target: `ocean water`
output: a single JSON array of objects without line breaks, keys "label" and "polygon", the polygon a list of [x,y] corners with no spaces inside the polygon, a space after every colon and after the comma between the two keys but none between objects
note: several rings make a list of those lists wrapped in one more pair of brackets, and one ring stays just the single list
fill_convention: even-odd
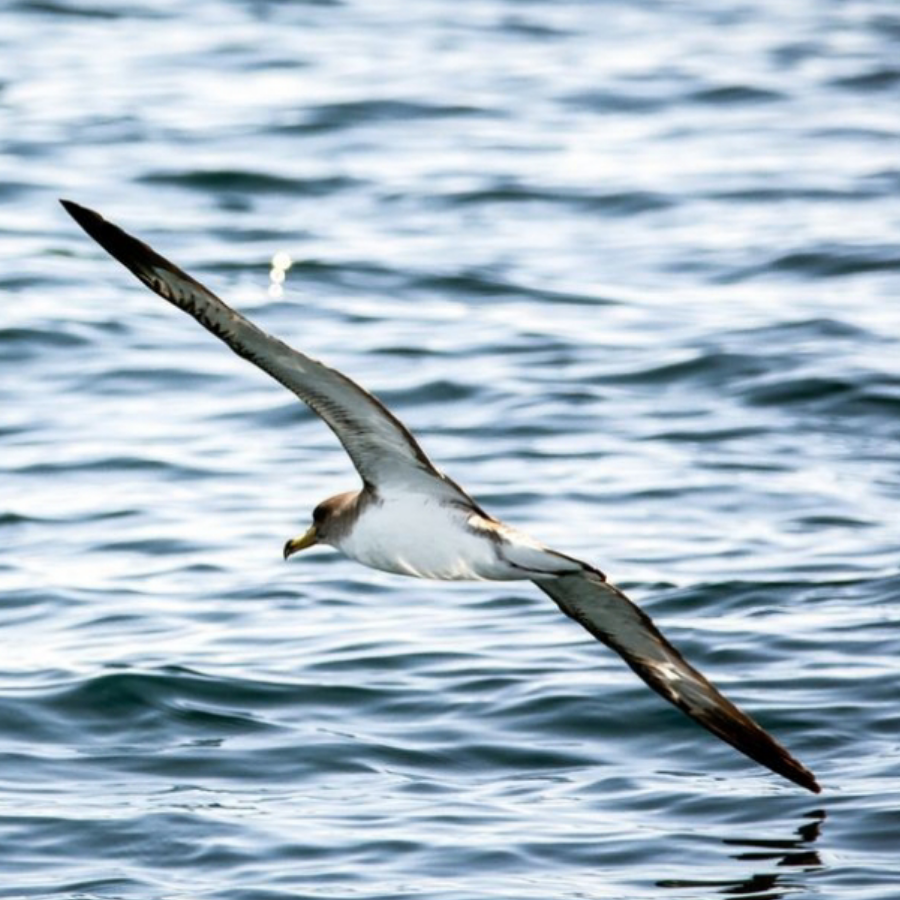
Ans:
[{"label": "ocean water", "polygon": [[[693,0],[689,2],[221,0],[9,0],[0,22],[0,898],[171,900],[591,898],[691,900],[724,897],[890,900],[900,893],[900,7],[892,0]],[[281,544],[304,529],[316,502],[357,482],[333,435],[287,393],[135,282],[64,215],[59,196],[96,208],[153,244],[282,339],[337,366],[377,393],[409,424],[432,457],[490,510],[557,548],[593,560],[640,602],[687,656],[815,770],[825,791],[814,797],[754,765],[679,715],[528,584],[436,584],[371,572],[322,549],[283,562]],[[295,263],[272,271],[277,252]]]}]

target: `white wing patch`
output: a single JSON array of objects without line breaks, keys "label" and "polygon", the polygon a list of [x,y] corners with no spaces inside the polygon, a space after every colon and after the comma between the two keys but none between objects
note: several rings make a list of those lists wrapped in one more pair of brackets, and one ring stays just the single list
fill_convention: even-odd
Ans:
[{"label": "white wing patch", "polygon": [[554,600],[563,612],[578,622],[593,635],[621,655],[627,664],[654,690],[708,730],[754,760],[813,792],[820,790],[814,776],[751,718],[722,695],[699,671],[689,664],[656,627],[649,616],[628,599],[622,592],[594,572],[586,571],[553,579],[534,580],[537,586]]}]

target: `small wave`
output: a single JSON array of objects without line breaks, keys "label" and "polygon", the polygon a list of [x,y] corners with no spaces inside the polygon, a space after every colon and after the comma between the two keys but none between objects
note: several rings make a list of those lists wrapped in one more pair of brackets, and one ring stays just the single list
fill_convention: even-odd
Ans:
[{"label": "small wave", "polygon": [[29,697],[28,707],[61,723],[77,723],[78,730],[99,736],[117,733],[134,735],[134,730],[152,728],[165,732],[175,725],[180,730],[223,732],[254,732],[274,726],[260,717],[260,711],[289,702],[296,692],[295,686],[241,679],[207,676],[183,667],[168,666],[154,671],[132,670],[102,673],[53,687],[46,686]]},{"label": "small wave", "polygon": [[492,275],[475,271],[456,274],[427,274],[410,276],[408,283],[409,288],[433,292],[459,294],[469,297],[474,296],[527,298],[553,303],[562,303],[593,306],[608,305],[615,305],[619,302],[609,297],[602,297],[598,295],[578,294],[549,289],[537,288],[500,279]]},{"label": "small wave", "polygon": [[792,353],[796,349],[798,341],[819,340],[827,341],[831,345],[838,340],[867,342],[877,340],[877,336],[865,329],[849,322],[829,317],[820,316],[776,323],[738,331],[727,332],[722,337],[727,340],[749,341],[769,349],[780,344]]},{"label": "small wave", "polygon": [[782,273],[804,278],[834,278],[886,271],[900,271],[900,258],[895,247],[869,247],[861,249],[836,246],[814,250],[798,250],[776,256],[763,264],[724,271],[715,279],[721,283],[732,283]]},{"label": "small wave", "polygon": [[821,187],[789,186],[757,186],[744,188],[712,191],[703,195],[706,199],[715,201],[768,204],[802,201],[823,202],[841,202],[866,201],[883,193],[883,188],[870,184],[864,187],[855,185],[852,189],[838,189]]},{"label": "small wave", "polygon": [[418,384],[413,387],[402,389],[383,389],[378,393],[389,408],[401,408],[432,403],[445,403],[462,401],[476,396],[481,392],[481,388],[472,384],[465,384],[458,381],[437,380]]},{"label": "small wave", "polygon": [[203,477],[218,477],[218,473],[208,469],[202,469],[166,459],[131,456],[100,456],[78,460],[69,459],[57,462],[44,461],[25,464],[14,469],[17,474],[34,475],[51,475],[80,472],[84,473],[97,472],[103,473],[144,471],[164,473],[173,477],[195,479]]},{"label": "small wave", "polygon": [[58,17],[69,17],[91,19],[119,19],[125,17],[140,17],[148,15],[147,11],[139,8],[118,9],[113,6],[109,7],[101,6],[91,6],[78,2],[68,3],[49,0],[20,0],[12,4],[12,8],[19,12]]},{"label": "small wave", "polygon": [[717,350],[703,350],[692,353],[683,359],[656,364],[618,373],[604,373],[593,380],[601,384],[662,384],[671,385],[681,382],[695,383],[707,385],[720,385],[728,380],[765,374],[771,365],[765,358],[757,355]]},{"label": "small wave", "polygon": [[108,553],[137,553],[155,556],[168,556],[193,553],[202,548],[203,544],[180,539],[172,538],[157,537],[128,540],[116,540],[99,542],[91,546],[91,552]]},{"label": "small wave", "polygon": [[625,191],[596,194],[585,192],[577,192],[563,188],[544,188],[521,185],[487,186],[483,188],[441,195],[439,199],[443,204],[459,206],[490,204],[517,204],[542,203],[562,205],[586,211],[592,211],[615,215],[631,215],[664,209],[672,205],[672,201],[661,193],[646,191]]},{"label": "small wave", "polygon": [[444,105],[402,100],[377,99],[324,104],[310,108],[301,121],[274,127],[270,130],[287,134],[309,134],[334,131],[367,123],[382,123],[394,121],[404,123],[444,118],[455,118],[486,114],[485,110],[479,107],[452,104]]},{"label": "small wave", "polygon": [[230,376],[198,368],[189,369],[176,365],[166,365],[166,367],[144,368],[132,366],[118,366],[98,372],[94,372],[80,381],[73,381],[72,390],[79,395],[94,393],[106,397],[137,396],[145,396],[151,392],[158,392],[168,387],[181,391],[188,383],[194,391],[208,390],[213,393],[229,381]]},{"label": "small wave", "polygon": [[807,276],[834,277],[881,271],[900,271],[900,255],[896,255],[896,248],[886,247],[879,250],[873,247],[860,250],[843,247],[836,247],[830,250],[816,251],[800,251],[786,254],[771,261],[765,268],[768,270],[793,272]]},{"label": "small wave", "polygon": [[671,95],[654,95],[648,92],[596,89],[572,93],[563,98],[563,102],[575,109],[598,113],[620,112],[625,113],[652,113],[673,103]]},{"label": "small wave", "polygon": [[160,172],[144,174],[138,179],[146,184],[172,186],[215,193],[222,192],[242,192],[256,195],[270,193],[292,196],[321,197],[358,186],[359,180],[344,176],[332,176],[300,178],[236,169],[196,170],[184,172]]},{"label": "small wave", "polygon": [[889,67],[883,67],[859,74],[834,80],[829,83],[840,88],[868,93],[872,91],[890,90],[900,85],[900,69]]},{"label": "small wave", "polygon": [[745,85],[725,85],[703,89],[692,93],[689,98],[693,102],[714,105],[733,105],[753,103],[768,103],[783,99],[785,95],[774,90]]},{"label": "small wave", "polygon": [[870,419],[881,429],[894,430],[900,405],[900,381],[880,376],[857,374],[843,377],[814,374],[803,374],[790,377],[767,378],[761,383],[752,383],[744,387],[742,393],[746,402],[762,406],[798,406],[839,416],[846,421],[863,418]]},{"label": "small wave", "polygon": [[30,359],[50,348],[55,349],[66,349],[88,345],[90,341],[82,335],[76,334],[64,327],[47,328],[27,327],[0,328],[0,359],[17,362]]}]

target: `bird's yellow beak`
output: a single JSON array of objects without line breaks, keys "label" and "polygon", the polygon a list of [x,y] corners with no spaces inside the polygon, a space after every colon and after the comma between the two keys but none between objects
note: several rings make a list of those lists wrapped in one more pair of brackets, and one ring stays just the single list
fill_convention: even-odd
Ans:
[{"label": "bird's yellow beak", "polygon": [[291,555],[314,545],[318,543],[318,536],[315,525],[312,525],[303,536],[293,539],[287,541],[284,547],[284,559],[287,560]]}]

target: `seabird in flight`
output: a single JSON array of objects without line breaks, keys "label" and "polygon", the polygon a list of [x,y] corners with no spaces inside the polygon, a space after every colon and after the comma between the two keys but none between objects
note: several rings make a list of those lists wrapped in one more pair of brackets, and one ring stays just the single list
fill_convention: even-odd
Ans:
[{"label": "seabird in flight", "polygon": [[95,212],[68,201],[60,201],[79,225],[149,288],[190,315],[242,357],[264,370],[307,404],[335,433],[362,479],[362,488],[326,499],[315,508],[309,530],[285,544],[284,558],[316,544],[330,545],[363,565],[393,573],[438,580],[531,580],[569,616],[618,654],[651,688],[705,728],[758,763],[813,792],[821,791],[813,774],[752,719],[722,695],[660,632],[650,618],[591,564],[551,549],[490,515],[457,484],[434,466],[411,433],[379,400],[342,373],[294,349],[258,328],[184,271]]}]

